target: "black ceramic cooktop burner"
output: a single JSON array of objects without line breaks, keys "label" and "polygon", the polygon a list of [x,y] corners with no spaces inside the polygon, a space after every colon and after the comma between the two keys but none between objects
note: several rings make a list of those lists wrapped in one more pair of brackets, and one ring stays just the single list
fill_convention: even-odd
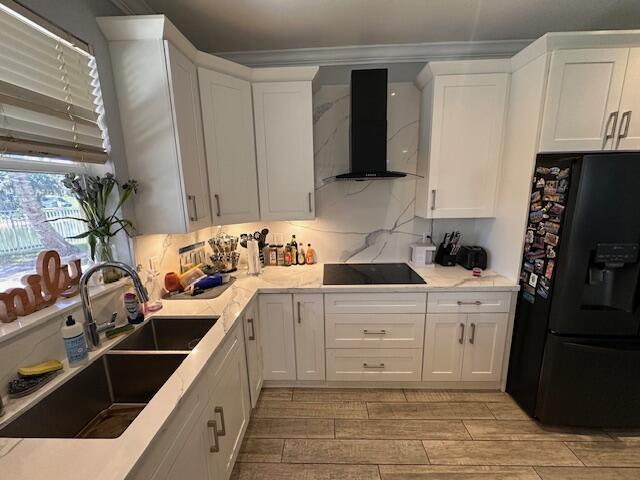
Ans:
[{"label": "black ceramic cooktop burner", "polygon": [[407,265],[403,263],[385,263],[357,264],[324,264],[323,285],[353,285],[376,284],[384,285],[387,284],[426,284],[423,278]]}]

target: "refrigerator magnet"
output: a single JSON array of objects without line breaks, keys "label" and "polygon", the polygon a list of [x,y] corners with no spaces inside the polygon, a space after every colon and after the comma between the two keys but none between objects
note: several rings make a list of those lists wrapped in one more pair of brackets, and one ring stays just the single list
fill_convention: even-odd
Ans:
[{"label": "refrigerator magnet", "polygon": [[533,230],[527,230],[525,236],[525,243],[529,244],[533,243],[534,239],[534,234]]},{"label": "refrigerator magnet", "polygon": [[537,188],[543,188],[545,185],[545,179],[541,177],[541,178],[538,179],[535,185],[536,185]]},{"label": "refrigerator magnet", "polygon": [[537,286],[538,280],[538,275],[534,273],[531,273],[529,277],[529,281],[528,282],[530,286],[534,288]]},{"label": "refrigerator magnet", "polygon": [[568,178],[570,174],[570,168],[567,168],[560,170],[557,176],[558,180]]},{"label": "refrigerator magnet", "polygon": [[522,298],[526,301],[532,304],[535,303],[535,296],[529,293],[530,292],[523,291],[522,294]]},{"label": "refrigerator magnet", "polygon": [[546,175],[550,173],[550,169],[547,167],[538,166],[536,169],[536,173],[543,175]]},{"label": "refrigerator magnet", "polygon": [[556,257],[556,252],[553,246],[549,245],[548,244],[546,251],[546,257],[549,259],[555,259]]},{"label": "refrigerator magnet", "polygon": [[555,260],[549,260],[546,267],[545,274],[544,276],[550,281],[552,278],[555,265]]},{"label": "refrigerator magnet", "polygon": [[536,274],[540,274],[540,275],[544,273],[544,259],[538,259],[534,260],[534,271]]},{"label": "refrigerator magnet", "polygon": [[529,218],[531,223],[537,223],[543,220],[544,216],[544,212],[541,210],[537,210],[539,211],[534,211],[530,212]]},{"label": "refrigerator magnet", "polygon": [[544,193],[545,195],[549,195],[556,194],[557,192],[558,181],[556,180],[551,180],[547,181],[544,187]]},{"label": "refrigerator magnet", "polygon": [[540,191],[535,190],[531,195],[531,202],[539,202],[541,199],[541,195]]},{"label": "refrigerator magnet", "polygon": [[545,225],[546,232],[556,235],[558,234],[560,227],[560,223],[546,222]]},{"label": "refrigerator magnet", "polygon": [[530,211],[537,211],[542,209],[542,205],[541,202],[533,202],[530,207]]},{"label": "refrigerator magnet", "polygon": [[564,210],[566,208],[562,205],[558,203],[554,203],[550,210],[550,213],[557,215],[561,215]]},{"label": "refrigerator magnet", "polygon": [[527,262],[525,261],[523,265],[523,270],[527,272],[534,272],[534,264],[529,262]]},{"label": "refrigerator magnet", "polygon": [[548,297],[548,291],[541,287],[539,287],[536,291],[538,295],[544,299],[547,299]]},{"label": "refrigerator magnet", "polygon": [[549,174],[554,176],[558,176],[559,175],[561,170],[560,167],[551,167],[549,170]]},{"label": "refrigerator magnet", "polygon": [[546,233],[544,237],[544,243],[548,244],[552,246],[557,246],[559,239],[560,238],[556,235],[551,233]]},{"label": "refrigerator magnet", "polygon": [[564,179],[558,181],[557,192],[558,193],[562,194],[565,193],[568,187],[568,180]]}]

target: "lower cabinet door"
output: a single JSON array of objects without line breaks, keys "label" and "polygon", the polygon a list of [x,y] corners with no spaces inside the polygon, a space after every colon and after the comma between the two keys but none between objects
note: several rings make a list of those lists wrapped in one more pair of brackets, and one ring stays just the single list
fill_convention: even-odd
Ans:
[{"label": "lower cabinet door", "polygon": [[508,318],[508,314],[504,313],[469,314],[467,320],[467,329],[461,380],[466,381],[496,381],[500,380],[505,347]]},{"label": "lower cabinet door", "polygon": [[424,358],[422,379],[426,381],[460,381],[466,329],[467,314],[427,314],[426,321],[424,354]]},{"label": "lower cabinet door", "polygon": [[294,326],[296,350],[297,380],[325,380],[325,341],[324,325],[325,327],[323,294],[297,294],[293,296],[294,308]]},{"label": "lower cabinet door", "polygon": [[262,387],[263,379],[262,347],[260,343],[260,339],[261,331],[259,317],[256,302],[253,302],[248,308],[244,316],[245,337],[245,345],[251,402],[252,407],[255,407]]},{"label": "lower cabinet door", "polygon": [[422,349],[327,349],[327,380],[340,381],[419,381],[421,376],[421,369]]},{"label": "lower cabinet door", "polygon": [[241,445],[242,438],[248,424],[251,408],[244,347],[243,342],[236,342],[229,353],[211,390],[211,395],[209,405],[209,416],[215,423],[219,445],[219,451],[212,454],[216,476],[216,480],[227,480],[230,476]]},{"label": "lower cabinet door", "polygon": [[262,294],[259,298],[259,314],[262,328],[260,340],[263,354],[263,368],[264,380],[296,380],[296,367],[292,294]]}]

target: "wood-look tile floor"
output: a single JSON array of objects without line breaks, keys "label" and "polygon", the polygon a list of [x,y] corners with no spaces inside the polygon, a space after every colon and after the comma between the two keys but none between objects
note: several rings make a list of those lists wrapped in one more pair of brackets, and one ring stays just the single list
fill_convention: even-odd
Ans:
[{"label": "wood-look tile floor", "polygon": [[609,430],[543,426],[530,419],[508,395],[500,392],[391,389],[353,389],[271,388],[263,391],[250,423],[232,476],[234,480],[578,480],[625,480],[640,479],[640,430]]}]

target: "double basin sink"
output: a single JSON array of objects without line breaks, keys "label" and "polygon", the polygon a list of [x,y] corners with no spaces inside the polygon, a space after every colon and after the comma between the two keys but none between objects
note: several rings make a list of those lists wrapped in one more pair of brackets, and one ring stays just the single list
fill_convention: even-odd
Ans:
[{"label": "double basin sink", "polygon": [[120,436],[160,389],[199,341],[213,326],[217,319],[185,319],[153,318],[130,334],[99,358],[49,394],[21,415],[0,429],[0,437],[49,438],[115,438]]}]

